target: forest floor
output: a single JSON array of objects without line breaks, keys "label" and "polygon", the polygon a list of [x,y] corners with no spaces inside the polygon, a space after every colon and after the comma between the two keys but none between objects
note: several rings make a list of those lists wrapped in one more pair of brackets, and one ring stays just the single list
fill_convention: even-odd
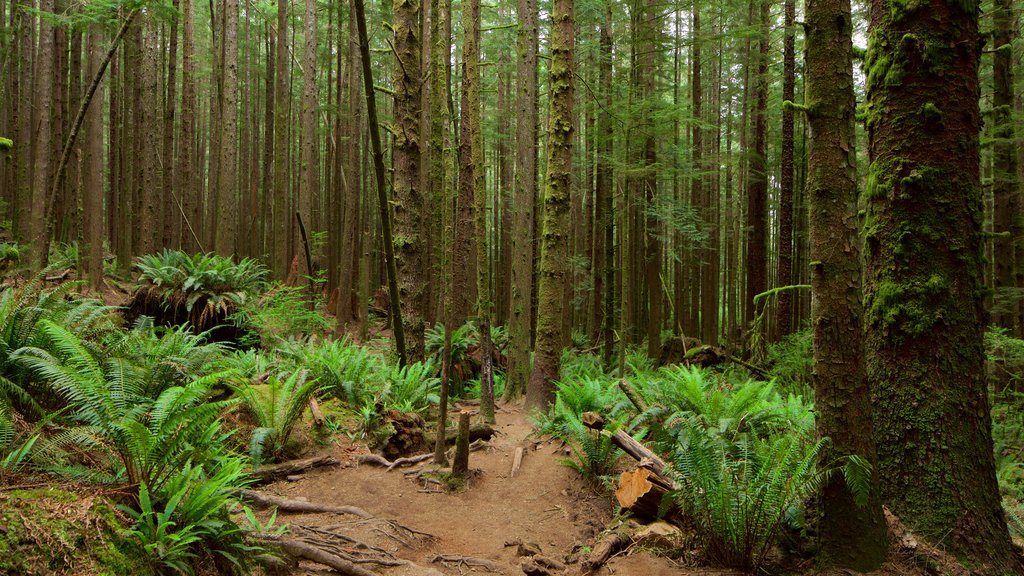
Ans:
[{"label": "forest floor", "polygon": [[[567,565],[564,570],[550,570],[551,574],[584,574],[580,563],[613,517],[613,499],[609,491],[587,484],[577,473],[559,461],[568,457],[567,448],[557,440],[537,437],[518,403],[499,407],[495,432],[486,448],[472,452],[470,459],[471,476],[462,488],[453,491],[402,472],[418,466],[388,470],[380,466],[358,462],[360,455],[368,454],[364,444],[350,441],[344,436],[323,450],[341,461],[337,466],[313,469],[291,480],[281,480],[260,489],[281,497],[334,506],[358,506],[377,517],[370,521],[332,514],[282,514],[277,521],[290,524],[339,530],[362,543],[381,548],[414,564],[373,570],[387,576],[491,574],[523,575],[523,547]],[[916,540],[890,516],[891,559],[871,576],[917,576],[926,574],[969,575],[948,556]],[[729,576],[741,574],[732,570],[689,566],[634,545],[617,554],[594,575],[675,576]],[[292,576],[334,573],[318,565],[304,562],[286,572]],[[810,560],[779,570],[791,574],[818,574]],[[525,455],[517,475],[510,474],[516,447],[523,447]],[[439,555],[462,556],[470,562],[435,561]],[[848,576],[856,572],[844,570],[829,572],[830,576]],[[474,560],[488,561],[490,566],[472,566]],[[430,537],[399,529],[388,521]]]},{"label": "forest floor", "polygon": [[[443,574],[492,573],[522,575],[520,543],[543,555],[564,563],[591,545],[612,517],[612,501],[603,491],[585,483],[577,473],[559,462],[567,457],[566,448],[556,440],[537,438],[520,405],[502,405],[497,414],[496,434],[487,447],[470,453],[470,477],[462,488],[454,491],[403,474],[403,467],[388,472],[380,466],[357,463],[358,455],[367,453],[365,448],[344,438],[326,450],[341,461],[341,465],[309,471],[295,481],[279,481],[261,489],[283,497],[321,504],[358,506],[382,520],[391,520],[432,537],[408,538],[405,545],[373,522],[353,521],[331,514],[290,514],[279,517],[282,522],[320,527],[348,525],[348,533],[364,543],[384,548],[397,557],[415,562],[419,567],[397,567],[379,571],[389,575],[423,574],[428,566]],[[674,575],[679,574],[733,574],[728,571],[682,569],[669,560],[636,550],[629,550],[613,558],[598,574]],[[458,555],[492,562],[490,569],[458,562],[431,562],[437,555]],[[524,447],[524,457],[518,474],[510,476],[515,448]],[[324,574],[316,566],[303,564],[293,569],[291,574]]]}]

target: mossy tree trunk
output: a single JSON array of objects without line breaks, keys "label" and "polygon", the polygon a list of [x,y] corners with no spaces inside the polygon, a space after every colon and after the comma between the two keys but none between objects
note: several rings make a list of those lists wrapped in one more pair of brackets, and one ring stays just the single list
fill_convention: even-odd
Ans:
[{"label": "mossy tree trunk", "polygon": [[[833,439],[827,460],[856,454],[875,466],[877,460],[873,440],[870,396],[863,362],[861,268],[856,176],[851,8],[849,0],[808,0],[806,12],[806,95],[809,106],[807,115],[811,134],[806,191],[812,216],[809,233],[812,268],[812,319],[814,354],[814,379],[818,434]],[[835,476],[824,488],[820,501],[822,553],[827,564],[863,571],[875,570],[886,559],[887,533],[876,480],[866,507],[858,507],[840,474]]]},{"label": "mossy tree trunk", "polygon": [[[781,168],[779,198],[779,214],[777,286],[787,286],[792,284],[794,161],[794,120],[792,107],[784,107],[782,113]],[[783,77],[782,96],[784,101],[793,101],[795,89],[795,0],[785,0],[784,5]],[[777,321],[775,334],[776,338],[784,337],[792,331],[792,306],[794,295],[792,291],[786,290],[778,293]]]},{"label": "mossy tree trunk", "polygon": [[[768,183],[766,161],[767,139],[767,102],[769,95],[769,19],[768,0],[755,0],[759,16],[759,45],[756,60],[757,64],[755,102],[753,107],[754,121],[753,149],[749,161],[746,220],[747,232],[745,315],[746,328],[751,329],[755,317],[764,305],[754,303],[754,297],[767,289],[767,217],[766,208]],[[759,335],[751,333],[750,348],[759,342]]]},{"label": "mossy tree trunk", "polygon": [[562,315],[565,311],[564,291],[568,272],[567,255],[570,229],[569,217],[574,129],[573,107],[574,101],[574,13],[573,0],[554,0],[550,46],[551,57],[549,82],[550,100],[547,171],[543,204],[543,231],[541,237],[540,271],[538,289],[537,328],[534,365],[528,386],[526,404],[528,408],[544,410],[554,400],[553,381],[558,378],[563,339],[562,328]]},{"label": "mossy tree trunk", "polygon": [[518,0],[517,14],[520,24],[517,33],[516,136],[516,158],[515,199],[513,203],[512,262],[512,281],[509,318],[509,367],[505,393],[506,399],[520,397],[525,391],[530,374],[531,312],[534,267],[533,263],[534,209],[537,193],[537,73],[538,17],[536,0]]},{"label": "mossy tree trunk", "polygon": [[409,362],[422,361],[424,356],[424,299],[427,276],[424,272],[425,239],[423,218],[424,202],[420,182],[420,139],[421,77],[420,0],[394,0],[394,28],[396,57],[394,75],[394,112],[396,123],[394,146],[394,210],[395,226],[394,245],[398,277],[398,285],[406,336],[406,351]]},{"label": "mossy tree trunk", "polygon": [[476,173],[485,169],[475,162],[479,156],[474,151],[476,141],[475,132],[479,130],[480,113],[479,62],[480,48],[479,43],[479,0],[468,0],[462,6],[462,23],[464,32],[462,85],[458,151],[459,169],[457,207],[455,226],[455,237],[459,241],[455,243],[453,288],[454,300],[454,326],[460,326],[468,320],[471,310],[471,280],[475,262],[473,248],[481,239],[475,237],[474,202],[476,197],[477,181]]},{"label": "mossy tree trunk", "polygon": [[868,128],[871,157],[867,186],[865,232],[866,268],[864,293],[867,371],[874,402],[875,435],[883,500],[915,533],[939,543],[983,572],[1009,572],[1014,561],[996,482],[982,335],[987,318],[983,305],[982,245],[981,232],[983,205],[979,174],[979,53],[982,44],[978,29],[979,8],[977,2],[937,0],[909,4],[893,0],[872,0],[866,66],[868,77]]},{"label": "mossy tree trunk", "polygon": [[277,20],[277,27],[275,31],[275,79],[274,102],[273,162],[274,184],[272,206],[272,249],[271,268],[277,278],[284,279],[288,272],[290,251],[289,232],[290,213],[289,208],[288,154],[289,146],[289,135],[288,131],[290,94],[289,87],[290,72],[289,74],[288,20],[289,0],[277,0],[278,5]]}]

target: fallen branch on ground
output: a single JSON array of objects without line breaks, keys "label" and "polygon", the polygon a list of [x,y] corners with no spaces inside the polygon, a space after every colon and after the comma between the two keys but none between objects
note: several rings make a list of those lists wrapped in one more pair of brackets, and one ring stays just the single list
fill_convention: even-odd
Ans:
[{"label": "fallen branch on ground", "polygon": [[499,572],[498,566],[493,562],[489,560],[478,558],[452,554],[439,554],[432,558],[431,563],[440,563],[447,566],[449,563],[456,564],[463,564],[470,567],[481,567],[492,572]]}]

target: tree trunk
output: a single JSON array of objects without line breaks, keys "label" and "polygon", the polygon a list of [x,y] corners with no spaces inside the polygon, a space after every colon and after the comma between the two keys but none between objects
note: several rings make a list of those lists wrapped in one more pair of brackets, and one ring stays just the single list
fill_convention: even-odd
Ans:
[{"label": "tree trunk", "polygon": [[[310,223],[316,229],[313,212],[314,200],[318,190],[317,167],[316,157],[317,151],[317,123],[316,110],[318,99],[316,76],[317,29],[316,20],[316,0],[305,0],[304,24],[303,81],[303,89],[301,115],[301,148],[299,197],[298,210],[304,221]],[[300,274],[310,277],[314,275],[314,270],[307,270],[304,265],[300,270]]]},{"label": "tree trunk", "polygon": [[536,0],[518,0],[517,14],[520,24],[517,34],[516,133],[516,162],[515,199],[513,203],[512,241],[512,287],[509,316],[509,366],[505,392],[506,399],[518,397],[525,392],[530,373],[531,325],[531,310],[533,280],[534,207],[537,195],[537,70],[538,20]]},{"label": "tree trunk", "polygon": [[1012,46],[1015,36],[1013,5],[1012,0],[995,0],[993,12],[993,97],[992,110],[993,132],[993,170],[992,181],[994,205],[993,224],[994,239],[993,248],[995,303],[993,311],[993,322],[1012,331],[1015,327],[1019,305],[1019,295],[1014,294],[1015,280],[1015,269],[1022,267],[1024,263],[1015,262],[1015,245],[1024,240],[1018,235],[1024,225],[1017,177],[1016,132],[1013,117],[1014,93],[1014,79]]},{"label": "tree trunk", "polygon": [[[849,0],[810,0],[807,5],[807,101],[812,103],[808,118],[812,133],[807,190],[812,215],[810,234],[811,260],[816,262],[812,272],[812,324],[814,336],[814,379],[818,435],[833,439],[827,459],[858,455],[876,466],[875,448],[870,432],[872,425],[870,397],[863,362],[860,241],[857,214],[857,192],[854,119],[855,109],[852,60],[852,25]],[[877,485],[874,481],[868,507],[858,507],[841,476],[836,474],[824,489],[820,501],[822,553],[826,561],[840,567],[867,572],[876,569],[886,559],[887,535]]]},{"label": "tree trunk", "polygon": [[872,0],[867,61],[869,115],[867,119],[871,157],[865,201],[866,284],[864,293],[867,371],[875,406],[875,433],[883,500],[915,532],[942,545],[983,572],[1002,573],[1016,570],[996,482],[982,335],[987,318],[983,304],[981,223],[982,195],[979,174],[979,57],[978,4],[932,1],[910,7]]},{"label": "tree trunk", "polygon": [[221,64],[222,68],[222,87],[220,116],[221,126],[220,155],[218,163],[219,174],[216,190],[210,195],[215,197],[216,224],[211,232],[214,239],[213,250],[220,255],[230,257],[235,253],[236,228],[238,211],[236,204],[237,164],[237,99],[238,77],[238,0],[225,0],[223,6],[223,21],[222,38],[224,47]]},{"label": "tree trunk", "polygon": [[288,274],[290,251],[289,228],[291,217],[289,209],[289,172],[288,168],[289,140],[288,136],[290,91],[289,86],[290,73],[288,68],[289,50],[287,45],[288,23],[288,0],[278,0],[278,12],[275,48],[276,62],[275,66],[274,121],[274,133],[273,160],[274,182],[272,214],[273,232],[270,236],[273,240],[272,256],[271,260],[274,273],[279,279],[284,279]]},{"label": "tree trunk", "polygon": [[[751,329],[755,317],[761,310],[764,304],[754,305],[754,297],[767,289],[766,203],[767,195],[766,145],[767,141],[767,105],[769,82],[768,73],[769,19],[768,0],[754,0],[760,8],[759,31],[760,37],[757,64],[754,116],[754,145],[750,158],[746,221],[747,229],[746,287],[745,298],[745,321],[747,329]],[[750,332],[747,348],[759,348],[760,335]]]},{"label": "tree trunk", "polygon": [[537,326],[535,361],[528,386],[526,406],[531,409],[545,410],[554,398],[554,381],[559,375],[562,346],[561,319],[566,304],[563,299],[564,287],[567,277],[567,244],[569,236],[569,211],[572,176],[574,81],[574,0],[554,0],[552,17],[550,87],[550,109],[548,121],[548,156],[544,203],[544,212],[538,297]]},{"label": "tree trunk", "polygon": [[[779,199],[779,242],[776,286],[787,286],[792,284],[793,221],[794,159],[794,115],[792,107],[783,106],[782,117],[781,168]],[[795,40],[794,36],[795,0],[785,0],[784,9],[784,23],[785,29],[783,67],[783,92],[782,97],[784,101],[793,101],[795,89]],[[775,335],[779,338],[786,336],[792,331],[792,310],[793,292],[785,289],[778,296],[776,327]],[[850,146],[854,143],[851,137]]]},{"label": "tree trunk", "polygon": [[[104,222],[103,199],[103,88],[101,83],[93,94],[93,100],[88,105],[84,122],[86,147],[82,170],[83,182],[84,233],[86,256],[84,260],[86,273],[91,289],[100,290],[103,278],[103,244]],[[89,29],[87,44],[87,78],[96,78],[99,74],[103,55],[101,43],[104,36],[101,25],[92,25]]]},{"label": "tree trunk", "polygon": [[[48,244],[46,219],[47,199],[51,181],[51,154],[54,110],[53,93],[50,85],[53,79],[55,54],[54,47],[54,29],[47,18],[40,18],[38,46],[36,50],[34,78],[35,86],[33,101],[35,116],[34,152],[31,167],[32,183],[30,229],[30,263],[33,270],[41,270],[46,264],[48,255],[45,248]],[[42,13],[53,12],[53,0],[40,0],[39,8]]]},{"label": "tree trunk", "polygon": [[424,268],[425,263],[424,201],[420,183],[420,165],[421,77],[420,0],[396,0],[394,4],[394,31],[396,59],[394,74],[394,111],[396,132],[394,138],[394,201],[393,205],[397,243],[395,247],[398,277],[398,286],[407,345],[406,351],[409,362],[423,361],[424,356],[424,325],[425,289],[428,280]]}]

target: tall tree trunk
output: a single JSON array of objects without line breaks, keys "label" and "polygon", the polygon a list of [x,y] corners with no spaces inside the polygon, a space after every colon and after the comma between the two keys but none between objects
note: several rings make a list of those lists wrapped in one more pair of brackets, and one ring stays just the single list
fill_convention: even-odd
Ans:
[{"label": "tall tree trunk", "polygon": [[[779,199],[778,268],[776,285],[781,287],[792,285],[793,221],[794,160],[794,115],[792,107],[783,105],[782,117],[781,169]],[[795,87],[795,39],[794,34],[795,0],[784,0],[784,26],[783,89],[782,97],[784,101],[793,102]],[[777,319],[775,335],[780,338],[786,336],[792,331],[793,301],[793,292],[785,289],[778,296]],[[855,143],[851,137],[850,147]]]},{"label": "tall tree trunk", "polygon": [[[31,164],[32,184],[30,228],[30,264],[34,270],[40,270],[46,265],[48,255],[45,248],[48,244],[46,216],[48,194],[50,190],[54,105],[51,84],[53,80],[55,55],[54,30],[48,19],[40,17],[38,43],[35,60],[35,70],[33,74],[35,85],[33,104],[36,110],[35,115],[34,154]],[[39,8],[42,13],[53,12],[53,0],[40,0]]]},{"label": "tall tree trunk", "polygon": [[198,232],[193,228],[199,225],[199,199],[197,195],[198,186],[195,177],[195,143],[197,135],[196,116],[196,109],[194,17],[194,0],[181,0],[182,22],[182,71],[181,122],[179,142],[178,165],[175,175],[176,184],[173,189],[177,197],[181,227],[179,246],[190,253],[199,249]]},{"label": "tall tree trunk", "polygon": [[555,0],[552,15],[552,28],[550,44],[551,64],[549,80],[550,108],[548,123],[547,171],[544,198],[544,212],[538,296],[537,329],[535,359],[527,391],[526,407],[545,411],[554,398],[554,382],[559,376],[563,337],[561,319],[567,304],[563,301],[564,286],[567,281],[567,246],[569,235],[569,212],[572,176],[572,158],[574,134],[574,0]]},{"label": "tall tree trunk", "polygon": [[[857,456],[864,458],[876,469],[875,445],[871,436],[872,423],[871,402],[864,366],[862,331],[861,270],[856,171],[852,53],[852,24],[849,0],[809,0],[807,4],[807,102],[812,103],[808,115],[812,135],[807,192],[812,215],[810,234],[811,260],[815,262],[812,272],[812,319],[814,351],[814,379],[818,434],[833,439],[827,459]],[[887,554],[887,528],[883,518],[876,473],[867,506],[860,507],[839,474],[825,485],[820,501],[822,553],[828,563],[865,572],[879,568]]]},{"label": "tall tree trunk", "polygon": [[222,31],[223,46],[222,61],[222,86],[220,118],[221,124],[220,157],[218,163],[219,174],[216,191],[210,195],[215,195],[216,217],[216,225],[212,233],[214,238],[213,250],[224,257],[234,255],[235,248],[238,213],[236,202],[238,134],[237,123],[238,61],[238,21],[239,7],[238,0],[225,0],[222,11],[224,25]]},{"label": "tall tree trunk", "polygon": [[425,271],[424,199],[420,184],[421,59],[420,0],[394,0],[394,47],[396,55],[394,74],[394,110],[396,130],[394,140],[394,212],[396,236],[399,240],[395,247],[398,277],[399,296],[402,303],[402,315],[406,337],[406,354],[409,362],[418,362],[424,359],[424,323],[425,291],[428,275]]},{"label": "tall tree trunk", "polygon": [[603,342],[603,363],[610,370],[614,347],[614,328],[616,324],[615,277],[614,206],[612,158],[614,144],[611,117],[613,90],[612,82],[613,48],[612,14],[610,4],[606,9],[600,32],[600,43],[599,84],[602,90],[602,108],[597,118],[598,157],[596,169],[595,231],[602,239],[600,246],[603,253],[600,263],[595,262],[595,307],[600,307],[600,315],[595,308],[595,316],[601,319],[600,331]]},{"label": "tall tree trunk", "polygon": [[[86,276],[93,290],[100,290],[103,278],[103,254],[104,222],[103,199],[103,88],[102,83],[97,87],[88,106],[84,123],[86,147],[82,170],[84,220],[83,224],[86,254],[84,259]],[[87,78],[94,78],[98,75],[103,57],[101,42],[104,36],[101,25],[93,24],[89,29],[87,44]]]},{"label": "tall tree trunk", "polygon": [[993,247],[995,272],[994,283],[996,302],[993,312],[993,322],[1005,328],[1013,330],[1017,321],[1020,297],[1013,292],[1016,287],[1015,270],[1024,266],[1024,262],[1017,262],[1015,256],[1015,244],[1024,241],[1020,234],[1024,225],[1017,175],[1016,134],[1013,116],[1014,96],[1014,79],[1012,45],[1015,38],[1015,20],[1012,0],[995,0],[993,12],[993,102],[992,109],[993,131],[993,192],[994,204],[993,227],[994,236]]},{"label": "tall tree trunk", "polygon": [[[767,105],[769,82],[768,71],[769,23],[768,0],[755,0],[760,9],[759,28],[760,40],[757,61],[756,87],[754,111],[754,145],[750,159],[746,222],[747,228],[746,288],[745,299],[746,312],[745,321],[748,329],[753,330],[753,320],[763,307],[763,301],[756,306],[753,301],[755,296],[767,290],[767,216],[766,209],[767,193],[766,148],[767,140]],[[754,348],[761,336],[752,332],[749,336],[750,348]],[[750,350],[756,354],[757,350]]]},{"label": "tall tree trunk", "polygon": [[377,118],[375,95],[370,60],[370,53],[363,0],[354,0],[354,18],[357,23],[362,72],[372,150],[383,245],[384,249],[395,345],[397,350],[400,366],[405,366],[408,360],[405,343],[403,322],[399,296],[398,282],[393,241],[383,153]]},{"label": "tall tree trunk", "polygon": [[[317,150],[317,123],[316,110],[318,99],[316,80],[316,59],[317,41],[316,4],[315,0],[305,0],[304,25],[303,80],[303,89],[301,115],[301,146],[299,200],[298,211],[307,225],[316,229],[313,206],[319,188],[318,184],[316,156]],[[300,272],[312,278],[313,270],[307,270],[305,260],[300,258]]]},{"label": "tall tree trunk", "polygon": [[474,243],[483,241],[475,237],[474,200],[476,196],[477,173],[485,168],[476,164],[474,128],[474,108],[477,127],[479,122],[479,0],[467,0],[463,5],[463,28],[464,32],[460,130],[458,146],[459,176],[458,183],[457,216],[455,224],[455,237],[460,240],[455,245],[453,289],[455,295],[454,314],[454,324],[460,325],[466,322],[470,313],[470,284],[474,260],[472,256]]},{"label": "tall tree trunk", "polygon": [[272,259],[272,267],[276,276],[283,279],[288,275],[290,254],[289,225],[292,216],[289,210],[288,160],[289,148],[289,116],[288,109],[290,100],[288,59],[289,51],[287,44],[288,26],[288,0],[278,0],[278,13],[275,49],[276,54],[274,103],[275,113],[274,147],[273,159],[274,181],[272,217],[273,232],[270,236],[273,240]]},{"label": "tall tree trunk", "polygon": [[518,0],[517,15],[520,24],[517,34],[516,131],[516,167],[512,230],[512,288],[509,315],[509,372],[504,396],[508,399],[520,396],[525,392],[530,374],[531,324],[531,310],[533,282],[534,207],[537,195],[537,153],[536,149],[538,116],[537,78],[538,16],[536,0]]},{"label": "tall tree trunk", "polygon": [[867,120],[871,155],[865,215],[866,280],[864,297],[868,380],[875,403],[875,433],[883,500],[915,533],[939,543],[984,573],[1017,572],[996,482],[982,335],[987,318],[983,303],[981,222],[982,214],[978,137],[980,126],[978,70],[981,43],[978,28],[978,4],[934,0],[905,8],[883,0],[872,0],[867,58],[869,115]]},{"label": "tall tree trunk", "polygon": [[[165,248],[175,246],[178,240],[178,205],[175,199],[182,192],[175,188],[176,169],[175,160],[175,124],[177,89],[177,71],[178,31],[179,19],[174,19],[171,24],[169,33],[168,46],[163,135],[162,159],[163,171],[163,180],[162,185],[166,196],[162,199],[161,232],[160,246]],[[172,4],[175,9],[179,8],[179,0],[173,0]]]}]

